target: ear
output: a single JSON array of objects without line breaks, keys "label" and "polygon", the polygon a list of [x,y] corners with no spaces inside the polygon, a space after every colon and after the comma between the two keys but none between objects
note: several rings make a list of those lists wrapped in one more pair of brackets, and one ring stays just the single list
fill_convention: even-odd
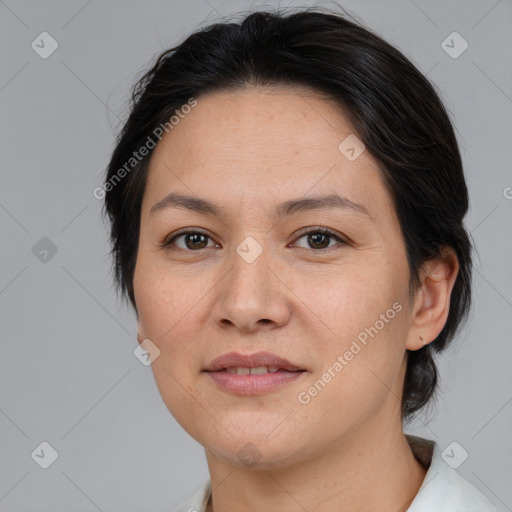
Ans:
[{"label": "ear", "polygon": [[422,267],[420,274],[421,285],[414,299],[412,321],[406,344],[407,350],[418,350],[435,339],[444,327],[449,313],[451,292],[455,283],[459,268],[458,259],[452,247],[444,247],[440,257],[426,261]]}]

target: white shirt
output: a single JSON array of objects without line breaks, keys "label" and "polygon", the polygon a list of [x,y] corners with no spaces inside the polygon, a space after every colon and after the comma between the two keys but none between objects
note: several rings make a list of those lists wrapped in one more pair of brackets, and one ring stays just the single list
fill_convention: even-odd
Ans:
[{"label": "white shirt", "polygon": [[[424,480],[419,490],[406,512],[497,512],[497,510],[485,496],[474,486],[443,460],[439,446],[434,441],[406,434],[406,438],[416,458],[428,469]],[[176,512],[205,512],[206,506],[209,500],[211,492],[211,481],[204,482],[194,495]]]}]

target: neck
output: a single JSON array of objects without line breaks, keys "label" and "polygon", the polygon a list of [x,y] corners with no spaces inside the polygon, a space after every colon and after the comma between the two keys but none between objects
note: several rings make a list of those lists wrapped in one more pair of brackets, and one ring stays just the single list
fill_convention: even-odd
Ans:
[{"label": "neck", "polygon": [[359,425],[356,432],[345,435],[325,448],[323,453],[292,466],[260,470],[240,468],[206,450],[213,492],[213,502],[208,505],[207,512],[228,512],[236,509],[241,512],[297,512],[305,510],[321,510],[325,512],[365,512],[373,510],[399,512],[407,510],[418,491],[426,475],[426,471],[415,458],[404,435],[400,418],[396,414],[393,419],[374,418],[370,425]]}]

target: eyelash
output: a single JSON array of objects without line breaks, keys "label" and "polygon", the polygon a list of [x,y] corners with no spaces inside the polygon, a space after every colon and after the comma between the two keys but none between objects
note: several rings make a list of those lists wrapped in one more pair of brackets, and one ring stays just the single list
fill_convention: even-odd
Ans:
[{"label": "eyelash", "polygon": [[[167,236],[163,241],[158,244],[161,249],[169,248],[173,244],[175,240],[184,235],[193,234],[200,234],[212,239],[206,232],[198,228],[193,230],[187,227],[187,230],[179,231],[171,236]],[[349,245],[349,243],[334,232],[327,228],[321,227],[317,227],[306,231],[301,232],[295,240],[297,240],[305,236],[312,234],[323,234],[335,239],[342,245]],[[336,248],[338,246],[333,246],[321,249],[305,248],[299,248],[311,251],[318,252],[328,251]],[[199,249],[195,250],[178,248],[178,250],[189,252],[199,252],[208,248]]]}]

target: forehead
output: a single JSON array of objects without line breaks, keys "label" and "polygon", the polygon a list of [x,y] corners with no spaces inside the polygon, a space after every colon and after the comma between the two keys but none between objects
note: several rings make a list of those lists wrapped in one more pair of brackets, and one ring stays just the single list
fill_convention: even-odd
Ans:
[{"label": "forehead", "polygon": [[170,191],[181,191],[204,197],[220,196],[223,202],[239,203],[241,198],[253,198],[255,202],[276,199],[285,200],[290,197],[303,196],[311,192],[322,194],[337,192],[367,205],[368,210],[378,197],[389,207],[389,198],[381,180],[378,164],[368,152],[364,151],[355,159],[350,159],[342,152],[344,141],[358,141],[339,104],[311,89],[274,86],[265,88],[250,87],[237,91],[219,91],[196,98],[197,103],[159,142],[152,155],[146,187],[144,210],[148,209]]},{"label": "forehead", "polygon": [[318,92],[303,88],[293,88],[289,86],[256,87],[248,86],[243,89],[235,91],[217,91],[197,98],[197,104],[164,139],[173,146],[181,145],[182,153],[187,153],[187,157],[198,160],[220,155],[229,147],[233,159],[242,158],[249,153],[280,159],[298,153],[304,155],[311,154],[316,147],[316,157],[321,150],[336,155],[339,138],[354,132],[339,105]]}]

